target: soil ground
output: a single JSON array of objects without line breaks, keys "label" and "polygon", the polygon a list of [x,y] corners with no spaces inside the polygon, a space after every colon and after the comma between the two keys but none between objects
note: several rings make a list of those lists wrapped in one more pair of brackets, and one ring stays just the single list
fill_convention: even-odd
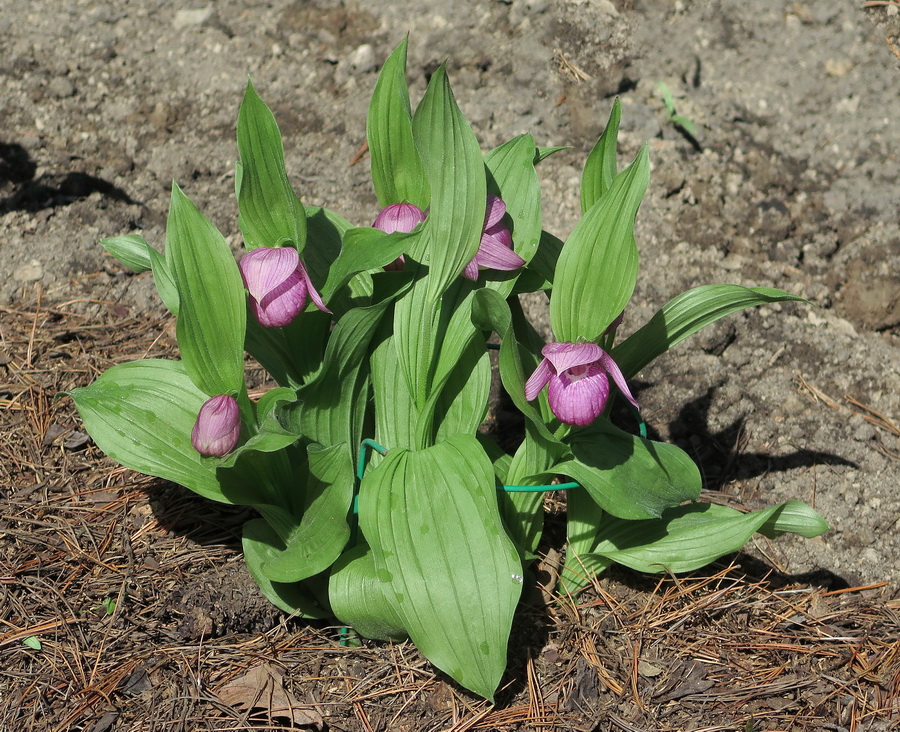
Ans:
[{"label": "soil ground", "polygon": [[[227,693],[228,683],[265,662],[275,669],[269,683],[309,709],[293,722],[337,730],[888,730],[900,723],[900,358],[900,128],[900,3],[882,2],[515,0],[476,2],[225,0],[206,6],[170,0],[6,1],[0,7],[0,591],[0,730],[202,730],[288,727],[285,715],[261,723]],[[258,595],[237,551],[242,511],[212,507],[180,488],[119,469],[91,445],[68,401],[53,402],[55,392],[86,384],[114,362],[175,354],[174,329],[146,275],[132,276],[102,252],[97,239],[137,231],[161,249],[171,181],[175,180],[238,248],[233,182],[236,108],[248,74],[281,123],[292,180],[306,205],[324,205],[363,225],[378,212],[365,160],[354,164],[365,137],[365,111],[380,61],[410,31],[409,81],[416,100],[435,66],[446,59],[456,94],[485,150],[523,131],[543,145],[573,146],[542,163],[544,227],[564,237],[575,223],[580,169],[618,94],[622,103],[621,156],[627,160],[649,139],[654,177],[637,221],[642,275],[623,329],[636,329],[673,295],[700,283],[777,286],[808,298],[810,304],[770,306],[730,317],[683,344],[640,374],[636,385],[649,428],[688,450],[702,467],[708,497],[751,509],[793,498],[811,502],[833,526],[820,540],[757,541],[736,557],[689,577],[663,580],[613,572],[573,604],[525,603],[517,623],[505,685],[493,710],[446,681],[407,644],[354,647],[336,629],[285,619]],[[670,88],[678,112],[698,126],[688,136],[667,118],[658,82]],[[546,322],[544,302],[530,302],[531,315]]]}]

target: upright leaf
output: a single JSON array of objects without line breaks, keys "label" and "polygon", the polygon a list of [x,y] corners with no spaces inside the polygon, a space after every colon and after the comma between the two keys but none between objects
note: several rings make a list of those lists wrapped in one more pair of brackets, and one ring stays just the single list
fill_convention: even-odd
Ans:
[{"label": "upright leaf", "polygon": [[428,298],[432,303],[442,296],[448,285],[460,275],[464,267],[477,253],[484,221],[486,202],[486,186],[483,159],[475,136],[459,109],[450,87],[445,68],[441,66],[434,73],[413,118],[413,133],[431,191],[429,216],[424,225],[422,240],[424,259],[428,266]]},{"label": "upright leaf", "polygon": [[403,202],[414,204],[424,210],[429,204],[428,182],[413,139],[412,118],[406,77],[407,39],[404,39],[391,54],[382,68],[369,105],[366,131],[371,160],[371,170],[374,188],[381,207]]},{"label": "upright leaf", "polygon": [[603,133],[587,158],[582,176],[581,187],[581,210],[584,215],[603,195],[609,188],[617,173],[616,154],[618,132],[621,114],[621,106],[618,98],[616,98],[610,113],[609,119]]},{"label": "upright leaf", "polygon": [[246,321],[246,298],[237,264],[225,239],[184,194],[174,182],[166,233],[166,254],[178,290],[179,310],[176,331],[184,367],[196,385],[209,396],[238,392],[243,389],[243,350]]},{"label": "upright leaf", "polygon": [[238,198],[239,224],[248,248],[252,249],[262,246],[275,247],[289,241],[302,253],[306,242],[306,216],[304,207],[292,188],[286,172],[282,138],[273,114],[257,94],[249,80],[238,115],[237,136],[241,174]]},{"label": "upright leaf", "polygon": [[588,211],[569,236],[557,263],[550,307],[551,326],[558,340],[563,342],[596,341],[611,323],[624,309],[634,289],[637,273],[638,256],[633,234],[635,215],[649,181],[648,147],[644,146],[632,164],[615,178],[609,189]]},{"label": "upright leaf", "polygon": [[377,574],[393,588],[392,604],[411,638],[428,659],[467,688],[491,700],[506,664],[506,648],[514,611],[522,588],[522,567],[516,549],[503,530],[498,508],[492,465],[475,437],[461,434],[422,451],[391,450],[385,459],[362,480],[359,501],[360,526],[373,551]]}]

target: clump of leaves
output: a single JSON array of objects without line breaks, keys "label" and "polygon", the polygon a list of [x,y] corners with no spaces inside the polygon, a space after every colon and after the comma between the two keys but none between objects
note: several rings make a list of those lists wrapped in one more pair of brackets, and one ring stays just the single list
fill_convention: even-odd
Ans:
[{"label": "clump of leaves", "polygon": [[[811,508],[794,501],[747,514],[699,501],[700,472],[683,450],[626,431],[610,421],[610,404],[620,394],[636,406],[627,380],[694,331],[744,307],[800,299],[779,289],[704,285],[676,296],[630,337],[617,342],[617,329],[635,285],[639,263],[633,224],[650,176],[647,147],[621,172],[617,161],[618,103],[585,165],[581,187],[582,218],[564,242],[544,229],[536,165],[559,148],[540,148],[524,134],[484,154],[456,104],[444,67],[438,68],[413,113],[406,81],[405,41],[386,60],[372,98],[367,125],[373,184],[382,211],[371,226],[355,226],[335,212],[302,203],[286,174],[281,136],[272,113],[249,83],[239,113],[236,182],[240,228],[247,251],[238,264],[223,237],[177,186],[173,187],[164,254],[135,234],[103,241],[107,250],[134,271],[152,270],[161,298],[176,318],[181,360],[145,359],[112,367],[88,387],[70,391],[87,429],[101,450],[131,469],[177,482],[213,501],[253,506],[258,514],[243,526],[244,559],[263,593],[280,609],[307,618],[336,617],[366,638],[411,638],[432,663],[475,693],[491,700],[506,665],[511,622],[543,529],[542,492],[557,475],[568,478],[568,546],[562,588],[575,593],[595,574],[617,562],[644,572],[686,572],[741,547],[753,533],[817,535],[828,527]],[[499,378],[525,419],[525,441],[510,455],[478,430],[486,413],[492,372],[485,343],[499,338]],[[554,342],[543,343],[520,306],[519,295],[537,291],[548,294]],[[254,401],[244,382],[244,354],[251,354],[278,385]],[[376,448],[368,463],[360,457],[361,445]]]}]

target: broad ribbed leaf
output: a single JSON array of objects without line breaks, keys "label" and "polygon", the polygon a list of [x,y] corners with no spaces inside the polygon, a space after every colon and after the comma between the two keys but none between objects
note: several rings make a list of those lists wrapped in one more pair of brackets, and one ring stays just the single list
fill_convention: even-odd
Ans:
[{"label": "broad ribbed leaf", "polygon": [[241,174],[238,198],[239,223],[247,248],[252,249],[262,246],[275,247],[289,240],[299,252],[303,251],[306,241],[306,214],[303,206],[293,189],[286,173],[282,138],[275,119],[270,110],[255,92],[252,83],[248,81],[238,118],[237,135]]},{"label": "broad ribbed leaf", "polygon": [[618,131],[621,114],[621,106],[618,98],[616,98],[610,113],[609,119],[603,133],[587,158],[582,176],[581,187],[581,210],[584,215],[602,196],[609,188],[617,173],[616,155]]},{"label": "broad ribbed leaf", "polygon": [[152,269],[154,281],[159,295],[167,309],[176,316],[179,314],[179,297],[177,287],[170,267],[166,258],[154,249],[149,248],[148,253]]},{"label": "broad ribbed leaf", "polygon": [[697,569],[724,555],[741,549],[755,531],[770,537],[789,532],[809,538],[820,535],[828,529],[827,523],[812,509],[797,500],[745,514],[728,507],[714,504],[694,503],[667,509],[659,520],[627,521],[608,516],[602,520],[594,553],[641,572],[685,572]]},{"label": "broad ribbed leaf", "polygon": [[320,367],[330,331],[331,315],[314,309],[307,311],[282,328],[268,328],[261,325],[254,317],[248,318],[244,349],[265,368],[267,372],[279,385],[297,388],[312,378]]},{"label": "broad ribbed leaf", "polygon": [[605,419],[599,419],[586,429],[574,430],[567,439],[574,457],[555,466],[554,470],[580,483],[599,506],[612,515],[628,519],[642,519],[660,516],[665,509],[698,497],[702,482],[698,468],[686,453],[674,445],[656,442],[629,434],[617,428]]},{"label": "broad ribbed leaf", "polygon": [[406,79],[407,39],[404,39],[391,54],[382,68],[371,99],[367,119],[367,137],[371,161],[372,178],[379,205],[383,208],[391,204],[404,202],[413,204],[424,210],[429,204],[428,184],[419,155],[413,139],[412,120],[409,95]]},{"label": "broad ribbed leaf", "polygon": [[387,337],[374,351],[371,362],[372,374],[371,378],[375,405],[375,439],[383,445],[410,449],[414,448],[418,411],[407,386],[406,380],[398,362],[394,337]]},{"label": "broad ribbed leaf", "polygon": [[394,608],[413,641],[429,660],[467,688],[491,700],[506,665],[507,645],[513,614],[522,589],[522,567],[516,549],[503,530],[498,508],[492,465],[475,437],[461,434],[423,451],[390,450],[385,460],[363,478],[359,499],[360,526],[373,551],[377,575],[392,585]]},{"label": "broad ribbed leaf", "polygon": [[281,610],[298,617],[312,619],[323,618],[329,615],[316,600],[311,592],[301,583],[286,583],[273,582],[266,577],[262,570],[263,566],[279,553],[281,544],[277,535],[264,519],[252,519],[244,524],[242,542],[244,557],[249,571],[265,597]]},{"label": "broad ribbed leaf", "polygon": [[390,264],[408,250],[411,244],[410,239],[418,236],[418,233],[398,233],[388,234],[375,228],[361,227],[348,229],[343,235],[341,253],[330,268],[327,281],[323,288],[323,298],[327,301],[357,273],[379,268]]},{"label": "broad ribbed leaf", "polygon": [[627,377],[633,376],[660,355],[689,336],[715,321],[744,308],[775,302],[790,301],[805,301],[800,297],[776,289],[763,287],[751,288],[727,285],[706,285],[691,289],[675,297],[665,305],[641,328],[614,348],[611,355]]},{"label": "broad ribbed leaf", "polygon": [[609,189],[587,212],[569,236],[557,261],[550,307],[550,318],[553,331],[560,342],[596,341],[626,306],[635,286],[638,263],[638,255],[633,233],[635,216],[649,181],[649,162],[646,144],[631,165],[614,179]]},{"label": "broad ribbed leaf", "polygon": [[310,476],[305,495],[306,506],[299,524],[289,537],[284,550],[274,555],[263,564],[262,571],[269,580],[281,582],[294,582],[310,577],[327,569],[340,555],[351,535],[348,517],[352,502],[355,476],[352,463],[346,459],[347,445],[340,444],[327,448],[312,446],[308,447]]},{"label": "broad ribbed leaf", "polygon": [[434,421],[436,441],[458,434],[474,434],[486,416],[491,383],[491,367],[489,355],[482,342],[478,339],[471,341],[446,380],[436,404]]},{"label": "broad ribbed leaf", "polygon": [[591,554],[597,540],[597,530],[604,513],[597,503],[582,486],[566,490],[567,522],[566,560],[560,575],[561,591],[565,594],[575,594],[590,582],[592,575],[600,573],[614,562]]},{"label": "broad ribbed leaf", "polygon": [[232,503],[223,493],[216,478],[214,461],[205,461],[191,444],[191,433],[201,407],[208,397],[191,382],[182,362],[148,359],[114,366],[106,371],[89,387],[74,389],[70,392],[87,431],[100,449],[112,459],[133,470],[177,483],[207,498],[224,503]]},{"label": "broad ribbed leaf", "polygon": [[393,596],[391,585],[377,571],[372,553],[368,545],[361,543],[344,553],[335,563],[332,569],[328,587],[329,599],[334,615],[364,637],[380,640],[397,640],[407,637],[400,618],[397,614],[392,603],[388,598]]},{"label": "broad ribbed leaf", "polygon": [[152,265],[148,250],[152,248],[141,235],[132,234],[115,237],[101,239],[100,243],[106,251],[114,257],[124,266],[134,273],[140,273],[151,269]]},{"label": "broad ribbed leaf", "polygon": [[413,133],[431,190],[429,215],[424,225],[421,244],[424,250],[424,260],[428,267],[428,299],[435,303],[478,251],[486,208],[486,186],[483,158],[474,134],[457,106],[448,81],[445,67],[441,66],[434,73],[413,118]]},{"label": "broad ribbed leaf", "polygon": [[246,297],[237,264],[225,239],[184,194],[174,182],[166,233],[166,258],[171,267],[179,296],[179,310],[176,333],[184,367],[198,388],[210,396],[238,392],[243,389],[244,344],[246,317]]}]

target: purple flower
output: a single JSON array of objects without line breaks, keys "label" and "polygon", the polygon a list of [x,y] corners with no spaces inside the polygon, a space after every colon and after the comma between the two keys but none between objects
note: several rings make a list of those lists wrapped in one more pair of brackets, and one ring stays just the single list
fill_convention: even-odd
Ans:
[{"label": "purple flower", "polygon": [[588,425],[602,413],[608,400],[610,391],[609,380],[610,375],[620,391],[634,406],[639,407],[628,387],[622,372],[612,358],[595,343],[550,343],[541,350],[545,357],[525,384],[525,398],[530,401],[536,398],[545,385],[549,384],[548,397],[551,410],[563,423],[581,426]]},{"label": "purple flower", "polygon": [[240,425],[239,408],[235,399],[228,395],[218,395],[207,400],[200,409],[191,437],[192,446],[202,455],[221,457],[231,452],[236,447],[240,433]]},{"label": "purple flower", "polygon": [[475,256],[466,266],[462,274],[468,279],[477,281],[479,268],[509,271],[514,270],[524,265],[525,261],[513,251],[511,233],[502,220],[506,211],[506,206],[500,198],[492,194],[488,194],[485,217],[482,235],[478,251]]},{"label": "purple flower", "polygon": [[251,308],[259,322],[266,327],[278,327],[287,325],[303,310],[308,294],[320,311],[330,313],[323,303],[295,249],[289,246],[278,248],[260,247],[249,252],[240,260],[239,267],[244,283],[250,295]]},{"label": "purple flower", "polygon": [[[388,206],[380,212],[373,223],[373,227],[381,230],[389,234],[398,232],[409,233],[419,224],[425,220],[426,215],[419,207],[408,203],[396,203]],[[397,259],[383,268],[387,271],[402,270],[405,261],[402,255]]]}]

